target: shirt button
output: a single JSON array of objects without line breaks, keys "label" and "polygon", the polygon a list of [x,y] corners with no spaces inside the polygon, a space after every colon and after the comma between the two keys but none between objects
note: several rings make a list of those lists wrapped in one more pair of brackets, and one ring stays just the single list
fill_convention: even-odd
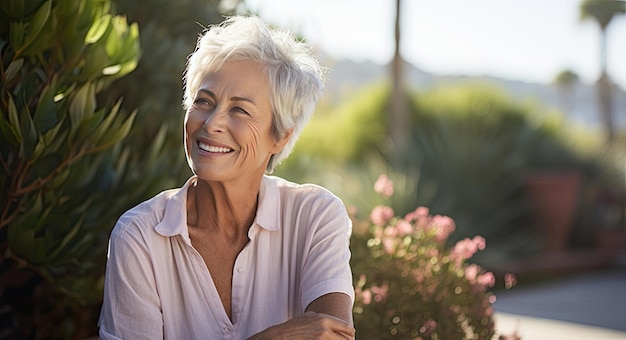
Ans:
[{"label": "shirt button", "polygon": [[238,273],[242,273],[243,272],[243,268],[239,267],[238,266],[237,271]]}]

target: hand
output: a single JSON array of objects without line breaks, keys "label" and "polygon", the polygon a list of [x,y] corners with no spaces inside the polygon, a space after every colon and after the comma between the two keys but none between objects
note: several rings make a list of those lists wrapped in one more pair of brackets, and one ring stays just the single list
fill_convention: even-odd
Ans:
[{"label": "hand", "polygon": [[262,332],[250,338],[249,340],[272,339],[355,339],[355,329],[340,319],[327,314],[311,312],[309,311],[298,317],[289,320],[281,324],[273,326]]}]

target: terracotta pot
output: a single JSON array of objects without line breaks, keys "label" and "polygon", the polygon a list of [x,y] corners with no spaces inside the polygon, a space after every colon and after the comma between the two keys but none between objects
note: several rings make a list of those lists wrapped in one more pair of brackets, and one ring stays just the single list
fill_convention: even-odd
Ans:
[{"label": "terracotta pot", "polygon": [[568,250],[568,241],[571,231],[574,214],[578,201],[582,179],[582,175],[577,172],[542,172],[532,174],[526,177],[525,182],[525,189],[530,200],[535,226],[542,237],[544,242],[544,250],[548,252],[556,252]]}]

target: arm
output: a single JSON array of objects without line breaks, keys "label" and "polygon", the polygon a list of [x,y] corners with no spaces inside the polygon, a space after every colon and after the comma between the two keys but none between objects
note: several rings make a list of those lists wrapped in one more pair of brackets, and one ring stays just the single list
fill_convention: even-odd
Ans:
[{"label": "arm", "polygon": [[281,324],[273,326],[249,338],[248,340],[285,339],[354,339],[355,335],[355,329],[345,321],[328,314],[308,311],[302,315],[289,320]]},{"label": "arm", "polygon": [[282,339],[301,338],[324,339],[353,339],[356,331],[353,327],[352,312],[353,299],[350,294],[353,290],[351,282],[351,271],[349,265],[349,241],[351,225],[345,209],[340,201],[333,199],[324,201],[320,209],[310,209],[311,217],[312,234],[307,239],[307,244],[304,248],[308,250],[302,269],[303,293],[302,300],[305,307],[303,315],[294,318],[284,323],[271,327],[250,339]]},{"label": "arm", "polygon": [[124,227],[116,226],[110,240],[105,280],[103,304],[99,323],[101,339],[163,339],[163,326],[159,300],[150,257],[147,248],[139,235],[134,235],[127,231]]},{"label": "arm", "polygon": [[353,326],[352,309],[352,301],[350,297],[342,293],[329,293],[314,300],[306,309],[307,312],[311,312],[327,314],[342,320],[348,325]]},{"label": "arm", "polygon": [[330,293],[320,297],[315,300],[307,307],[304,315],[294,318],[282,324],[271,327],[260,333],[253,336],[248,340],[279,339],[306,338],[331,339],[354,339],[355,335],[355,329],[353,328],[352,311],[352,299],[348,295],[341,293]]}]

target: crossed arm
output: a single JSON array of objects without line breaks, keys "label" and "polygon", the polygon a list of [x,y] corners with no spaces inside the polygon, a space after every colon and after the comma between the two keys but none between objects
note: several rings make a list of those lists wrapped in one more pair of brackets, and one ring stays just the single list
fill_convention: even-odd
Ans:
[{"label": "crossed arm", "polygon": [[301,316],[291,319],[281,324],[269,328],[264,331],[253,336],[248,340],[277,339],[308,338],[321,339],[354,339],[355,333],[353,326],[352,314],[351,307],[352,305],[350,297],[342,293],[331,293],[322,296],[313,301],[306,309],[306,313]]}]

